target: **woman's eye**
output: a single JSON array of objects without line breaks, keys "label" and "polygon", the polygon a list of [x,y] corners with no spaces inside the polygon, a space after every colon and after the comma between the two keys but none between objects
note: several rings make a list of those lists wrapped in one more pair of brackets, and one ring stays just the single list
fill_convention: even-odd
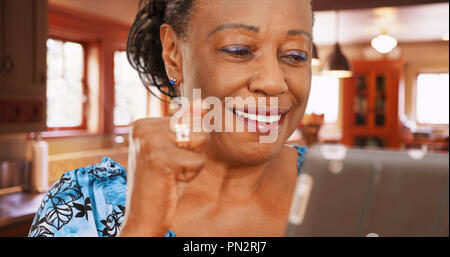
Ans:
[{"label": "woman's eye", "polygon": [[227,53],[239,58],[244,58],[252,56],[252,52],[251,51],[248,47],[244,46],[228,46],[220,50],[220,52]]},{"label": "woman's eye", "polygon": [[289,51],[282,57],[288,59],[289,61],[298,62],[303,62],[307,61],[308,57],[307,53],[303,51]]}]

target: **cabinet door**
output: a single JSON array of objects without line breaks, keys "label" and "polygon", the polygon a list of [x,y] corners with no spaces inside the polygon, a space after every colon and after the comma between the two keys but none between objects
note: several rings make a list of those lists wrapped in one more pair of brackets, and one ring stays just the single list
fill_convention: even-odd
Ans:
[{"label": "cabinet door", "polygon": [[356,133],[360,131],[363,132],[369,130],[370,119],[369,114],[370,94],[371,96],[370,87],[371,83],[369,74],[365,74],[361,73],[356,75],[355,78],[353,92],[353,110],[352,125]]},{"label": "cabinet door", "polygon": [[3,13],[4,7],[4,1],[6,0],[0,0],[0,95],[2,94],[3,88],[3,79],[4,67],[3,63],[4,53],[4,48],[5,44],[3,35],[4,33],[4,11]]},{"label": "cabinet door", "polygon": [[391,77],[389,73],[385,72],[386,73],[379,73],[375,74],[373,92],[374,92],[372,112],[373,116],[371,117],[373,129],[375,133],[380,134],[389,132],[390,126],[389,112],[392,94],[389,93],[389,88]]},{"label": "cabinet door", "polygon": [[45,90],[45,42],[47,35],[46,29],[47,17],[45,0],[3,0],[4,44],[4,93],[11,95],[26,95],[41,96]]},{"label": "cabinet door", "polygon": [[0,97],[0,133],[41,131],[46,129],[46,46],[48,17],[47,0],[0,0],[1,15],[0,20],[2,21],[1,46],[3,69],[0,88],[1,92]]},{"label": "cabinet door", "polygon": [[[399,96],[404,62],[400,60],[387,60],[377,61],[358,60],[351,62],[354,69],[354,77],[344,80],[344,90],[343,137],[342,142],[345,144],[362,146],[373,145],[396,148],[400,146],[399,137],[400,133],[399,108]],[[364,83],[357,80],[364,80]],[[365,86],[357,86],[360,84]]]}]

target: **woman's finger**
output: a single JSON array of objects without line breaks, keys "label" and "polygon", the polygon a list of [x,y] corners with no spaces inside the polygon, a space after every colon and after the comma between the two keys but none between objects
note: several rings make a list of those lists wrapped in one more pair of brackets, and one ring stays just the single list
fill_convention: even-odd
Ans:
[{"label": "woman's finger", "polygon": [[[191,150],[199,150],[209,139],[209,132],[202,132],[202,119],[208,110],[201,108],[201,99],[200,99],[193,102],[181,115],[181,119],[179,119],[177,124],[181,124],[181,126],[174,127],[173,136],[171,136],[171,140],[174,141],[177,146]],[[180,133],[184,135],[176,135]]]}]

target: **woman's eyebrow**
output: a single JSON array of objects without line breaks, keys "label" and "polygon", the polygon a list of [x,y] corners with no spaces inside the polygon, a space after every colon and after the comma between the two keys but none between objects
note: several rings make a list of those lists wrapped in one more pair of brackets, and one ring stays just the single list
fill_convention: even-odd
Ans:
[{"label": "woman's eyebrow", "polygon": [[219,31],[231,29],[245,29],[254,32],[259,32],[259,28],[255,26],[242,24],[222,24],[217,27],[209,33],[208,37]]},{"label": "woman's eyebrow", "polygon": [[305,30],[300,29],[296,29],[294,30],[289,30],[287,34],[290,36],[299,35],[304,35],[308,37],[312,42],[313,38],[311,34]]},{"label": "woman's eyebrow", "polygon": [[[258,33],[260,31],[259,27],[250,25],[242,24],[222,24],[217,27],[209,33],[208,37],[219,31],[231,29],[245,29],[254,32]],[[313,37],[311,34],[305,30],[299,29],[295,29],[287,31],[287,35],[291,36],[296,35],[306,35],[311,41]]]}]

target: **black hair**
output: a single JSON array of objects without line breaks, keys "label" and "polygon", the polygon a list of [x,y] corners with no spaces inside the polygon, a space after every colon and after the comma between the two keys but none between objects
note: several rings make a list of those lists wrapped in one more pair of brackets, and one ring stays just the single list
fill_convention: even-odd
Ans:
[{"label": "black hair", "polygon": [[193,5],[193,0],[140,0],[138,8],[138,12],[130,30],[127,42],[127,58],[131,65],[138,73],[145,87],[153,94],[150,87],[155,86],[161,93],[170,97],[175,97],[176,93],[173,86],[169,82],[162,57],[162,45],[160,39],[160,26],[166,23],[172,26],[176,33],[183,35],[191,16],[191,9]]}]

